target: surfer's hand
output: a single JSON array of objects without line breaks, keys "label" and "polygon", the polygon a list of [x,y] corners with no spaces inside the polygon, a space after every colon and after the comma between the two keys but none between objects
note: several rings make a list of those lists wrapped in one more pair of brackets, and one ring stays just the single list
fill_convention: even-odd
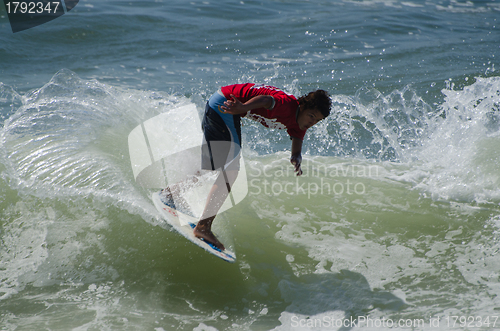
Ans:
[{"label": "surfer's hand", "polygon": [[243,103],[240,102],[235,96],[231,94],[231,96],[232,100],[228,100],[224,102],[224,105],[220,107],[224,112],[229,114],[236,115],[244,113],[248,111]]},{"label": "surfer's hand", "polygon": [[238,100],[235,96],[231,94],[230,96],[232,100],[226,100],[220,108],[225,113],[233,115],[240,115],[252,110],[253,109],[263,108],[270,109],[274,104],[274,97],[267,95],[259,95],[252,98],[244,103]]},{"label": "surfer's hand", "polygon": [[294,170],[297,174],[297,176],[303,175],[302,174],[301,166],[302,158],[300,154],[296,155],[292,155],[290,161],[294,166],[295,168]]}]

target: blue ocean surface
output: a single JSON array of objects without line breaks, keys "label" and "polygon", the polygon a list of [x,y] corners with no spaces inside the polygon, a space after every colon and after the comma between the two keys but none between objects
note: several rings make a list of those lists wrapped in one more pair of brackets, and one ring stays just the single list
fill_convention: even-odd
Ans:
[{"label": "blue ocean surface", "polygon": [[[4,4],[0,9],[0,330],[492,330],[500,328],[500,127],[500,3],[496,1],[404,1],[400,0],[286,1],[109,1],[81,0],[70,12],[39,26],[13,34]],[[220,86],[248,82],[270,84],[298,97],[319,88],[330,92],[333,113],[306,133],[303,150],[303,177],[295,177],[290,161],[290,140],[285,131],[269,129],[249,120],[242,120],[243,154],[248,192],[242,201],[217,216],[213,231],[238,257],[234,264],[227,263],[193,245],[165,224],[150,200],[151,189],[138,184],[131,160],[129,134],[144,122],[166,112],[181,117],[175,110],[194,105],[198,113],[183,120],[198,124],[206,101]]]}]

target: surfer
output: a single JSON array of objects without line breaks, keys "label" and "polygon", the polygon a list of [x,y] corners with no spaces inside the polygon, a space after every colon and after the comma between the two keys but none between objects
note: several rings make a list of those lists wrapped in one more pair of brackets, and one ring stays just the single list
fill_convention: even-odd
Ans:
[{"label": "surfer", "polygon": [[204,211],[198,223],[194,229],[194,235],[211,243],[219,249],[224,250],[224,246],[210,230],[215,217],[227,197],[238,174],[241,145],[241,117],[253,119],[270,128],[286,129],[291,139],[291,162],[298,177],[302,174],[301,166],[302,158],[301,154],[303,138],[308,129],[330,114],[331,102],[327,92],[320,90],[313,91],[297,99],[292,95],[286,93],[275,87],[248,83],[225,86],[211,96],[206,105],[202,126],[204,134],[204,139],[202,147],[202,168],[208,170],[221,170],[208,196]]}]

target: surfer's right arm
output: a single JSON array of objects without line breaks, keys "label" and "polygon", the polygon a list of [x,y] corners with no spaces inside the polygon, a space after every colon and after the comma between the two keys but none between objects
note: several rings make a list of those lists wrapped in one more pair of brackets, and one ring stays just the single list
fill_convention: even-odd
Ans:
[{"label": "surfer's right arm", "polygon": [[232,100],[228,100],[224,102],[224,106],[221,106],[221,109],[225,111],[226,113],[234,115],[238,115],[246,113],[251,110],[261,108],[272,109],[275,102],[273,97],[269,95],[259,95],[252,98],[244,103],[240,102],[235,96],[231,94]]},{"label": "surfer's right arm", "polygon": [[294,165],[294,172],[295,170],[297,176],[301,176],[302,174],[301,166],[302,158],[301,154],[302,148],[302,140],[295,138],[291,137],[292,141],[291,154],[290,162]]}]

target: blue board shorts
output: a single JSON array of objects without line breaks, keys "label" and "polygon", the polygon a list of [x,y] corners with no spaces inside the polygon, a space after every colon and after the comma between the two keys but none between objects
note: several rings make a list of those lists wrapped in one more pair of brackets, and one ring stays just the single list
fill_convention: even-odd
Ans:
[{"label": "blue board shorts", "polygon": [[239,162],[241,147],[241,119],[240,115],[233,115],[225,113],[220,107],[228,100],[223,96],[222,92],[218,91],[211,96],[206,105],[202,125],[203,134],[202,155],[202,169],[208,170],[227,169],[239,170]]}]

